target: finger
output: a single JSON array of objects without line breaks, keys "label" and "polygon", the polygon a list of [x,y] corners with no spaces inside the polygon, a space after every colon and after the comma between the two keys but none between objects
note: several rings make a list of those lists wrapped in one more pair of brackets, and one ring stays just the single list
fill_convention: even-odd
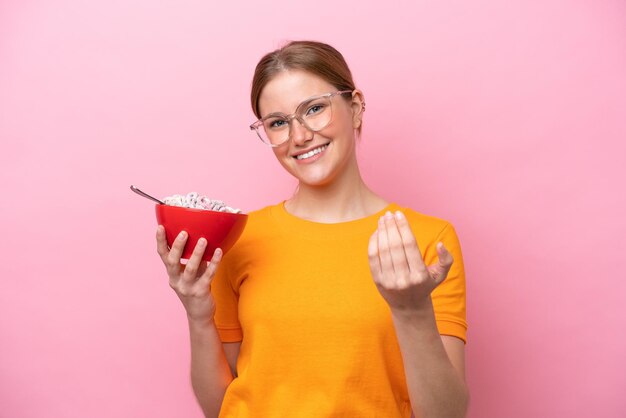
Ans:
[{"label": "finger", "polygon": [[208,264],[207,268],[199,279],[198,282],[206,283],[207,287],[209,285],[213,278],[222,259],[223,251],[218,247],[214,252],[212,258]]},{"label": "finger", "polygon": [[394,274],[393,265],[389,249],[387,233],[384,217],[380,217],[378,225],[378,252],[380,261],[382,282],[384,282],[389,286],[393,281],[392,279]]},{"label": "finger", "polygon": [[157,251],[162,260],[165,262],[168,254],[169,250],[166,239],[165,230],[163,226],[159,225],[157,229],[156,235],[157,245]]},{"label": "finger", "polygon": [[397,227],[395,219],[391,212],[387,212],[384,217],[390,253],[396,278],[403,284],[408,279],[409,269],[402,239]]},{"label": "finger", "polygon": [[178,265],[188,238],[186,231],[181,231],[173,242],[167,258],[169,263]]},{"label": "finger", "polygon": [[452,265],[454,261],[454,259],[452,255],[448,250],[443,243],[444,242],[439,242],[437,245],[437,249],[438,253],[439,263],[442,267],[447,268],[449,269]]},{"label": "finger", "polygon": [[442,282],[447,276],[450,270],[454,260],[452,255],[441,241],[437,245],[438,261],[436,268],[437,273],[435,279],[437,283]]},{"label": "finger", "polygon": [[400,211],[396,211],[395,216],[399,231],[403,244],[410,271],[413,272],[422,273],[426,271],[426,267],[422,258],[419,247],[406,216]]},{"label": "finger", "polygon": [[368,247],[368,256],[370,268],[373,278],[376,283],[380,283],[381,277],[381,267],[378,250],[378,230],[376,230],[371,236],[369,240]]},{"label": "finger", "polygon": [[205,238],[200,238],[197,243],[184,269],[183,276],[183,280],[189,282],[195,280],[202,263],[203,263],[202,258],[206,248],[207,242]]}]

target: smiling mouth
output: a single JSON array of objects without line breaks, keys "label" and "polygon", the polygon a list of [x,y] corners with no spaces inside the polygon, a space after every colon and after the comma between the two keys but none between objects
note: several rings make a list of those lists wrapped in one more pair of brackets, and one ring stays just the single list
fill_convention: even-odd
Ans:
[{"label": "smiling mouth", "polygon": [[310,151],[306,153],[298,155],[294,157],[298,160],[301,160],[313,157],[313,156],[318,154],[322,152],[327,148],[329,144],[325,144]]}]

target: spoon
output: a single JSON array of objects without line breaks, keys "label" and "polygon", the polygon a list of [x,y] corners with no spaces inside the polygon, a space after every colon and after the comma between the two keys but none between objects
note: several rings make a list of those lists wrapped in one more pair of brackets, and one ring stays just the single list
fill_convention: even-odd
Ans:
[{"label": "spoon", "polygon": [[141,196],[151,200],[160,204],[164,205],[165,203],[158,199],[142,191],[133,185],[131,185],[130,188],[132,191],[140,195]]}]

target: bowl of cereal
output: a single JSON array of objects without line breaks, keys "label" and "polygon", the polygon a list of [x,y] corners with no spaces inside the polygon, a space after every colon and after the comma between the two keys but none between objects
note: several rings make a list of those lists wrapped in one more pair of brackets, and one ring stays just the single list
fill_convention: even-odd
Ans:
[{"label": "bowl of cereal", "polygon": [[211,199],[194,192],[184,195],[174,195],[162,199],[163,204],[156,204],[155,208],[158,225],[164,225],[167,243],[170,247],[181,231],[187,231],[188,237],[181,259],[189,259],[199,239],[204,237],[207,241],[207,245],[202,259],[209,262],[216,248],[220,248],[224,254],[229,251],[241,235],[247,223],[248,215],[243,213],[239,209],[231,208],[221,201]]}]

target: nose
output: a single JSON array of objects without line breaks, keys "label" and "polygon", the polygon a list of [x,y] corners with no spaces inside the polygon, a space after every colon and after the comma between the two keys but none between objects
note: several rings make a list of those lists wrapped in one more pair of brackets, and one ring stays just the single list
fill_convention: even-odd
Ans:
[{"label": "nose", "polygon": [[298,118],[293,118],[291,125],[291,140],[297,145],[302,145],[307,142],[313,139],[313,132],[306,127]]}]

